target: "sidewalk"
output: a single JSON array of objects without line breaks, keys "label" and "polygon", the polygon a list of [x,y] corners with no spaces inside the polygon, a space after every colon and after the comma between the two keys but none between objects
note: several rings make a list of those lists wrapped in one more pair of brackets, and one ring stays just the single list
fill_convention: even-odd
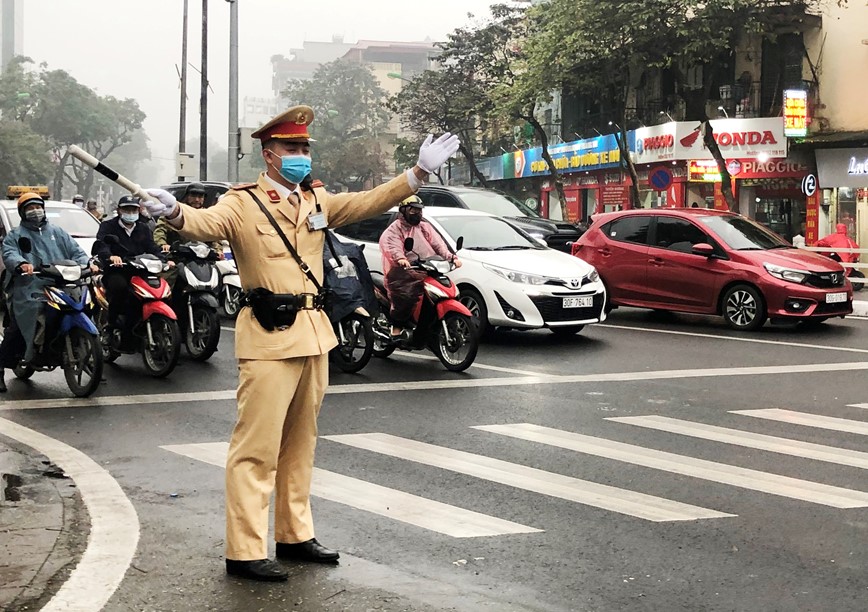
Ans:
[{"label": "sidewalk", "polygon": [[75,565],[87,538],[87,516],[77,491],[71,481],[57,467],[50,464],[44,457],[21,446],[8,444],[6,439],[0,439],[0,610],[38,610],[48,601]]},{"label": "sidewalk", "polygon": [[868,317],[868,301],[864,300],[858,300],[854,299],[853,304],[853,316]]}]

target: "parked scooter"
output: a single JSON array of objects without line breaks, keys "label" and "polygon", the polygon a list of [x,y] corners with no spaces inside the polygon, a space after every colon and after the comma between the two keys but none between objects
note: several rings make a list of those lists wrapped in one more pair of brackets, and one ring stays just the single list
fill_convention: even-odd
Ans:
[{"label": "parked scooter", "polygon": [[[179,359],[181,336],[176,315],[168,302],[171,295],[171,289],[168,284],[160,275],[167,267],[164,261],[152,254],[144,254],[124,259],[124,265],[119,268],[130,276],[130,300],[136,299],[141,306],[128,308],[119,321],[119,329],[109,329],[107,316],[108,302],[100,277],[94,285],[95,298],[101,308],[96,317],[102,343],[104,361],[111,363],[122,354],[142,353],[144,366],[153,377],[167,377],[174,369]],[[119,239],[109,234],[105,239],[106,244],[117,244]]]},{"label": "parked scooter", "polygon": [[[865,276],[863,272],[856,268],[844,266],[845,275],[850,281],[854,292],[862,291],[865,285]],[[821,253],[840,263],[859,263],[859,254],[855,253],[842,253],[833,252],[829,253]]]},{"label": "parked scooter", "polygon": [[210,246],[202,242],[175,242],[171,248],[169,258],[177,264],[177,274],[174,286],[172,303],[188,353],[194,360],[204,361],[210,358],[217,349],[220,338],[220,322],[217,310],[219,306],[217,295],[220,280],[216,265],[217,255]]},{"label": "parked scooter", "polygon": [[[412,315],[414,325],[407,338],[395,338],[390,334],[393,322],[389,317],[390,305],[385,289],[379,277],[374,279],[376,296],[380,306],[380,312],[374,322],[375,338],[373,352],[376,357],[387,357],[397,349],[408,350],[419,350],[430,349],[449,371],[463,371],[473,363],[478,351],[479,341],[477,327],[469,310],[457,300],[458,290],[454,283],[445,275],[454,268],[453,263],[437,257],[422,259],[418,258],[411,263],[411,269],[424,272],[423,289]],[[405,251],[412,252],[413,238],[406,238],[404,246]],[[461,249],[462,239],[459,238],[457,250]]]},{"label": "parked scooter", "polygon": [[[88,286],[92,273],[88,266],[83,267],[71,260],[63,260],[35,268],[33,275],[46,281],[42,288],[46,305],[42,328],[37,328],[37,337],[42,336],[42,342],[33,359],[26,363],[22,362],[13,369],[15,376],[23,380],[29,379],[36,371],[52,371],[58,367],[62,368],[69,389],[77,397],[87,397],[95,391],[101,382],[103,369],[103,356],[97,328],[87,313],[92,304],[90,292]],[[28,238],[22,237],[18,240],[22,252],[29,252],[32,247]]]},{"label": "parked scooter", "polygon": [[243,295],[243,291],[236,264],[231,251],[224,251],[224,259],[216,261],[216,265],[220,278],[220,283],[219,298],[220,304],[226,316],[235,319],[240,309]]}]

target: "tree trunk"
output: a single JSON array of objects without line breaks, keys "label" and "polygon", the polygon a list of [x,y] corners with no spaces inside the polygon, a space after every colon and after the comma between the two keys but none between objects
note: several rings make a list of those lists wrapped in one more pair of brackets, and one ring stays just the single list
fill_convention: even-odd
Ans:
[{"label": "tree trunk", "polygon": [[471,146],[464,144],[464,143],[469,141],[463,137],[459,146],[459,150],[465,158],[472,176],[477,179],[482,187],[489,188],[489,186],[485,177],[478,168],[473,151]]},{"label": "tree trunk", "polygon": [[635,209],[640,207],[641,200],[638,188],[638,176],[630,154],[629,148],[627,144],[626,134],[626,130],[622,127],[616,135],[616,139],[621,154],[622,166],[626,168],[630,177],[631,181],[630,191],[631,207]]},{"label": "tree trunk", "polygon": [[563,184],[560,175],[548,150],[548,138],[542,126],[537,120],[535,116],[531,112],[529,115],[520,117],[530,123],[541,142],[542,156],[548,165],[550,175],[552,179],[559,198],[561,211],[562,220],[569,221],[567,206]]},{"label": "tree trunk", "polygon": [[717,164],[721,178],[721,190],[730,212],[739,213],[739,205],[733,193],[731,176],[727,168],[727,163],[722,155],[718,145],[713,136],[714,134],[710,120],[706,119],[699,128],[703,134],[703,141],[705,145],[711,153]]}]

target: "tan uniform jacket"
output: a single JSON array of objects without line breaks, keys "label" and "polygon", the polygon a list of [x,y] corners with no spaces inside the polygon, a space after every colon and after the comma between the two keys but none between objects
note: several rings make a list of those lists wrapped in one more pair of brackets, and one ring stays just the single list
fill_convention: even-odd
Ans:
[{"label": "tan uniform jacket", "polygon": [[[196,210],[183,204],[183,224],[179,232],[186,238],[203,241],[228,240],[235,255],[242,286],[245,290],[264,287],[276,293],[316,293],[316,288],[289,253],[279,236],[250,195],[242,190],[229,190],[214,207]],[[267,331],[257,324],[248,306],[240,311],[236,324],[236,359],[274,360],[324,354],[337,344],[331,325],[324,311],[300,310],[295,323],[286,330]],[[293,205],[283,198],[273,203],[268,193],[273,191],[262,173],[253,190],[272,214],[301,257],[310,267],[319,282],[323,280],[322,257],[324,231],[311,231],[306,220],[315,210],[314,196],[307,192],[296,213]],[[368,192],[332,194],[321,188],[314,189],[330,228],[338,227],[364,219],[386,211],[414,192],[403,174]]]}]

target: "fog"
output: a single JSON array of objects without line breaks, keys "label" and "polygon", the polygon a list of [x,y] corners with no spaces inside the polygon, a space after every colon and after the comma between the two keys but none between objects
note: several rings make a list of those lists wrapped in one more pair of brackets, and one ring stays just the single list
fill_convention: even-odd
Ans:
[{"label": "fog", "polygon": [[[45,61],[50,69],[63,69],[101,94],[136,99],[147,116],[144,128],[151,141],[152,159],[161,164],[167,178],[173,174],[178,139],[180,83],[176,68],[181,62],[182,0],[23,0],[23,53],[39,64]],[[290,48],[300,48],[305,40],[329,42],[335,34],[350,43],[360,40],[412,41],[443,40],[453,29],[470,24],[468,11],[478,16],[486,15],[492,0],[438,0],[434,3],[415,0],[317,0],[309,3],[290,0],[239,0],[239,106],[245,96],[271,97],[271,55],[289,55]],[[208,76],[213,93],[209,93],[208,120],[209,137],[225,147],[228,139],[228,72],[229,4],[222,0],[210,0],[208,7]],[[201,65],[201,0],[189,0],[188,62],[197,68]],[[199,135],[199,75],[192,67],[188,71],[187,139]]]}]

